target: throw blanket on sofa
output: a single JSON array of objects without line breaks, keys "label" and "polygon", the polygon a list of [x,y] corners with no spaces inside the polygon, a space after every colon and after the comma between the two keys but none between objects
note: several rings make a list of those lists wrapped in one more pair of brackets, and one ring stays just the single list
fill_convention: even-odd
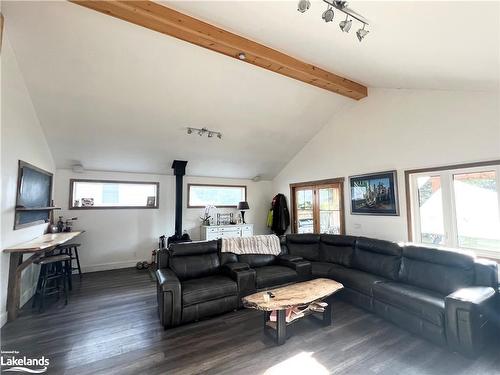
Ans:
[{"label": "throw blanket on sofa", "polygon": [[221,252],[231,252],[239,255],[246,254],[262,254],[279,255],[281,251],[280,240],[276,235],[255,235],[257,236],[245,237],[222,238]]}]

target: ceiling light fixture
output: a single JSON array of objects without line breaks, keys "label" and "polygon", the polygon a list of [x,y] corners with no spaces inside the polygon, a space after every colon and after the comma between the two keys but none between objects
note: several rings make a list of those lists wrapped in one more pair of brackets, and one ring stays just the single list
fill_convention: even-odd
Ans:
[{"label": "ceiling light fixture", "polygon": [[352,25],[352,20],[348,20],[349,15],[346,15],[346,19],[345,20],[340,22],[339,25],[340,29],[344,32],[348,33],[349,32]]},{"label": "ceiling light fixture", "polygon": [[[332,22],[334,18],[334,9],[340,11],[346,15],[346,19],[340,22],[339,26],[342,32],[348,33],[350,30],[354,19],[363,25],[362,29],[360,28],[356,33],[359,41],[363,41],[363,38],[370,32],[364,28],[369,25],[369,21],[364,17],[352,9],[348,7],[347,1],[327,0],[322,1],[327,4],[327,8],[322,15],[322,19],[326,22]],[[302,13],[306,11],[310,8],[311,4],[309,0],[300,0],[298,3],[298,11]]]},{"label": "ceiling light fixture", "polygon": [[86,171],[81,163],[77,163],[77,164],[72,165],[72,171],[75,173],[83,173]]},{"label": "ceiling light fixture", "polygon": [[322,19],[326,22],[332,22],[334,18],[334,12],[332,7],[328,6],[326,11],[322,14]]},{"label": "ceiling light fixture", "polygon": [[241,51],[238,55],[238,59],[242,60],[246,60],[246,54],[242,52]]},{"label": "ceiling light fixture", "polygon": [[310,1],[308,0],[299,0],[297,8],[299,12],[303,13],[309,9],[311,5]]},{"label": "ceiling light fixture", "polygon": [[361,42],[363,39],[369,32],[368,30],[365,30],[365,25],[363,25],[363,28],[358,30],[356,33],[358,40]]},{"label": "ceiling light fixture", "polygon": [[209,129],[205,127],[201,128],[197,128],[187,127],[187,134],[190,135],[194,132],[200,136],[202,136],[206,134],[208,138],[213,138],[215,134],[216,136],[217,134],[217,138],[222,139],[222,133],[217,131],[209,130]]}]

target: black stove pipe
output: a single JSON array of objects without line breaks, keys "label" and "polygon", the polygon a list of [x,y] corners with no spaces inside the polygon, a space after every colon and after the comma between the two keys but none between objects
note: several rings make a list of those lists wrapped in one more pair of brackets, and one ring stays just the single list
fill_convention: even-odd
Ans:
[{"label": "black stove pipe", "polygon": [[173,160],[172,168],[176,177],[176,193],[175,216],[175,236],[179,238],[182,236],[182,212],[183,190],[183,177],[185,174],[185,172],[187,161]]}]

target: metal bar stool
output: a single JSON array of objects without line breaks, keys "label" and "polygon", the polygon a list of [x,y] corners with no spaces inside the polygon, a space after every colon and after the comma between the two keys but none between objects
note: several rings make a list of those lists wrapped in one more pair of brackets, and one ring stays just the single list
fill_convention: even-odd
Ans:
[{"label": "metal bar stool", "polygon": [[[67,244],[59,245],[56,250],[59,250],[61,254],[66,254],[70,256],[71,258],[71,274],[74,270],[78,270],[78,273],[80,277],[80,279],[82,275],[80,263],[79,259],[78,248],[81,245],[76,243],[70,243],[72,244]],[[73,260],[76,260],[77,267],[73,267]]]},{"label": "metal bar stool", "polygon": [[57,294],[59,300],[61,283],[65,299],[65,306],[68,302],[68,298],[67,283],[69,283],[69,271],[71,267],[70,263],[71,259],[69,255],[61,254],[62,255],[46,256],[33,262],[41,266],[40,273],[35,294],[33,297],[32,307],[36,307],[37,300],[39,300],[39,312],[44,311],[45,298],[50,295]]}]

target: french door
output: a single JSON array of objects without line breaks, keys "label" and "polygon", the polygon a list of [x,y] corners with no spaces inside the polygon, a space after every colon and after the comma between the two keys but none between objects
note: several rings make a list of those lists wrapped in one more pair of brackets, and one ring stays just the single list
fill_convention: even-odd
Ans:
[{"label": "french door", "polygon": [[293,184],[290,185],[292,201],[293,229],[293,233],[318,233],[345,234],[344,223],[343,179],[336,179],[323,181]]}]

